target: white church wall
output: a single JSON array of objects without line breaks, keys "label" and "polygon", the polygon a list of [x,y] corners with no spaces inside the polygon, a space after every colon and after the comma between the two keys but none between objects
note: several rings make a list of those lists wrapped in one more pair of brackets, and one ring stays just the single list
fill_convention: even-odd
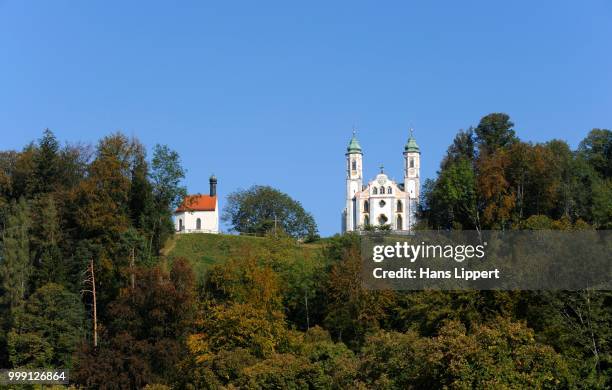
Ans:
[{"label": "white church wall", "polygon": [[[217,211],[194,211],[192,212],[188,212],[176,213],[174,219],[175,225],[175,229],[177,232],[188,233],[192,233],[196,232],[203,233],[219,233],[218,219],[218,215]],[[201,220],[200,229],[197,228],[197,223],[198,218]],[[182,231],[181,228],[181,220],[182,222]]]}]

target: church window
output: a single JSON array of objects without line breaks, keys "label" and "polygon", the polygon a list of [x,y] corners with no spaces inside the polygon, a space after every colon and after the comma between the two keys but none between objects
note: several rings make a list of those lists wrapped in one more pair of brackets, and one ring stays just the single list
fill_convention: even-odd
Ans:
[{"label": "church window", "polygon": [[357,168],[356,160],[352,160],[352,170],[356,170]]},{"label": "church window", "polygon": [[378,221],[380,225],[384,225],[387,224],[388,220],[388,219],[385,214],[381,214],[378,218]]},{"label": "church window", "polygon": [[380,200],[379,205],[382,209],[386,204],[387,203],[383,200]]},{"label": "church window", "polygon": [[400,214],[399,216],[398,214],[396,224],[396,229],[399,230],[403,230],[403,220]]},{"label": "church window", "polygon": [[390,186],[388,186],[387,191],[388,194],[392,194],[392,187]]},{"label": "church window", "polygon": [[414,168],[415,164],[414,158],[412,156],[409,160],[409,166],[410,168]]},{"label": "church window", "polygon": [[380,188],[380,194],[385,194],[385,189],[382,185]]},{"label": "church window", "polygon": [[367,200],[364,202],[364,206],[363,208],[365,213],[369,213],[370,209],[369,211],[369,203]]},{"label": "church window", "polygon": [[375,186],[372,191],[372,192],[375,196],[378,192],[377,188]]},{"label": "church window", "polygon": [[196,230],[201,230],[201,219],[199,218],[197,218],[196,223]]},{"label": "church window", "polygon": [[183,223],[182,219],[179,219],[179,231],[182,231],[183,229]]},{"label": "church window", "polygon": [[403,212],[403,205],[401,200],[398,200],[397,203],[397,212]]},{"label": "church window", "polygon": [[370,225],[370,221],[369,216],[366,215],[364,218],[364,224],[365,226],[369,226]]}]

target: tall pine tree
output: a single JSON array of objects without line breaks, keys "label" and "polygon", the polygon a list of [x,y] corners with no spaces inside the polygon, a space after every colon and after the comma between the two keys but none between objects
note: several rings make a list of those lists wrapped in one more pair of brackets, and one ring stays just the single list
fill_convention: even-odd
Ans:
[{"label": "tall pine tree", "polygon": [[32,266],[30,258],[30,239],[29,235],[30,219],[29,206],[22,197],[18,202],[14,202],[11,206],[11,211],[7,217],[5,227],[2,236],[2,243],[0,253],[0,280],[3,292],[3,301],[12,311],[23,303],[28,292],[28,285],[30,276],[32,272]]}]

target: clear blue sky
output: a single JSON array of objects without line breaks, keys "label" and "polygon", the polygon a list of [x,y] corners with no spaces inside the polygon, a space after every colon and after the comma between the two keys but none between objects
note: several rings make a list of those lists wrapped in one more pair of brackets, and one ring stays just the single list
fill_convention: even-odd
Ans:
[{"label": "clear blue sky", "polygon": [[187,172],[186,184],[190,192],[206,192],[210,173],[218,175],[220,195],[255,184],[271,184],[299,200],[314,215],[324,236],[340,230],[340,213],[344,205],[344,155],[353,123],[358,129],[367,176],[373,178],[381,162],[396,179],[401,176],[402,149],[411,123],[422,151],[423,177],[434,177],[441,158],[457,130],[476,124],[482,115],[499,110],[510,114],[522,139],[536,142],[560,137],[575,147],[592,127],[612,128],[612,3],[608,0],[580,1],[308,1],[182,2],[128,1],[34,1],[0,0],[0,149],[18,149],[41,134],[43,128],[51,128],[62,141],[94,142],[101,136],[117,130],[136,136],[150,147],[161,142],[180,152]]}]

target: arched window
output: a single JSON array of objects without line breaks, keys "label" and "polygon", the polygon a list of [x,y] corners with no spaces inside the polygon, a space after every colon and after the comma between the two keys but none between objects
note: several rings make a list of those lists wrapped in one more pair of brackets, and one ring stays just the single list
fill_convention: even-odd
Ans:
[{"label": "arched window", "polygon": [[398,200],[397,203],[397,212],[403,212],[403,205],[401,200]]},{"label": "arched window", "polygon": [[364,218],[364,224],[365,226],[369,226],[370,224],[370,220],[368,215],[367,214]]},{"label": "arched window", "polygon": [[363,209],[365,213],[369,213],[370,210],[369,203],[366,199],[366,201],[364,201],[364,204]]},{"label": "arched window", "polygon": [[410,168],[414,168],[415,166],[415,162],[413,157],[412,156],[409,160],[409,166]]},{"label": "arched window", "polygon": [[352,160],[352,170],[356,170],[357,168],[356,160]]},{"label": "arched window", "polygon": [[375,186],[372,191],[372,192],[375,196],[378,192],[377,188]]},{"label": "arched window", "polygon": [[390,186],[388,186],[387,191],[388,194],[392,194],[392,187]]},{"label": "arched window", "polygon": [[182,219],[179,219],[179,231],[182,231],[183,229],[183,223]]},{"label": "arched window", "polygon": [[196,223],[196,230],[201,230],[201,219],[199,218],[197,218]]},{"label": "arched window", "polygon": [[403,230],[403,220],[400,214],[399,216],[398,214],[396,224],[396,229],[399,230]]},{"label": "arched window", "polygon": [[385,189],[382,185],[380,188],[380,194],[385,194]]}]

